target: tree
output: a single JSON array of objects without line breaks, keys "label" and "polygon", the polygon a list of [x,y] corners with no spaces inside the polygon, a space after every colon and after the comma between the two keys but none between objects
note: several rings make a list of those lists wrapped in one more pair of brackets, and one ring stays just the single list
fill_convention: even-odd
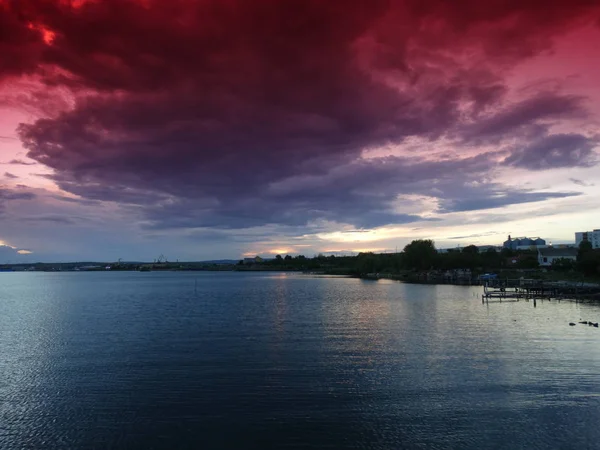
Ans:
[{"label": "tree", "polygon": [[534,269],[539,267],[539,262],[537,256],[533,254],[525,252],[521,252],[518,257],[515,257],[517,261],[514,268],[523,269]]},{"label": "tree", "polygon": [[429,240],[414,240],[409,244],[404,247],[404,259],[408,268],[413,268],[419,270],[424,270],[429,269],[435,265],[438,255],[433,241],[428,239]]},{"label": "tree", "polygon": [[286,261],[291,261],[292,259],[293,258],[289,255],[286,255],[284,259]]},{"label": "tree", "polygon": [[468,254],[477,254],[479,253],[479,249],[477,246],[473,245],[470,245],[463,248],[462,252]]},{"label": "tree", "polygon": [[281,262],[283,258],[282,257],[282,256],[278,254],[277,256],[276,254],[276,258],[275,258],[277,262]]},{"label": "tree", "polygon": [[510,248],[504,247],[501,251],[501,255],[505,258],[512,257],[516,255],[516,252]]},{"label": "tree", "polygon": [[502,265],[503,258],[501,254],[493,248],[489,248],[486,252],[481,253],[481,264],[485,267],[489,269],[493,269],[500,268]]},{"label": "tree", "polygon": [[356,271],[360,274],[364,274],[377,272],[377,263],[376,256],[371,252],[362,253],[362,252],[357,255],[356,260],[356,267],[355,265]]},{"label": "tree", "polygon": [[569,271],[575,268],[575,262],[572,260],[568,258],[557,258],[552,261],[552,263],[551,267],[553,270],[562,271]]},{"label": "tree", "polygon": [[585,256],[585,255],[590,253],[593,252],[593,247],[591,243],[592,242],[586,241],[588,240],[584,240],[580,243],[578,251],[577,260],[578,262],[582,260]]},{"label": "tree", "polygon": [[586,275],[596,275],[600,273],[600,250],[594,250],[590,241],[585,240],[580,243],[578,252],[577,257],[577,268]]}]

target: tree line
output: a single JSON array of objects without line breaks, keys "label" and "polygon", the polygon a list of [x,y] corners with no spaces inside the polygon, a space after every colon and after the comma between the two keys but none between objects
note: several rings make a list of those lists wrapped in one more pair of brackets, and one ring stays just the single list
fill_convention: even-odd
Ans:
[{"label": "tree line", "polygon": [[[473,244],[460,249],[452,249],[442,253],[438,252],[433,241],[428,239],[413,240],[405,246],[402,252],[394,253],[378,253],[366,252],[353,256],[318,255],[312,258],[303,256],[279,255],[275,258],[259,264],[263,269],[292,270],[318,270],[330,273],[361,275],[372,273],[384,273],[395,274],[408,271],[452,270],[467,269],[476,272],[487,272],[511,269],[535,269],[539,267],[537,250],[513,250],[505,248],[500,251],[491,248],[481,251]],[[590,242],[585,242],[579,247],[577,261],[565,259],[555,261],[550,270],[578,272],[588,276],[600,276],[600,250],[591,248]]]}]

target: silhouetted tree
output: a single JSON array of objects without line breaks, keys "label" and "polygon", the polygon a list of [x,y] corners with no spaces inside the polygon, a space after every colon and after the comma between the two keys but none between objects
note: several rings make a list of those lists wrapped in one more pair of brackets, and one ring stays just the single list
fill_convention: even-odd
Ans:
[{"label": "silhouetted tree", "polygon": [[433,241],[431,240],[413,240],[412,242],[404,247],[404,256],[407,267],[412,269],[423,270],[429,269],[435,266],[438,254]]},{"label": "silhouetted tree", "polygon": [[592,243],[586,240],[583,240],[580,244],[578,250],[577,261],[581,261],[585,255],[593,252],[593,248]]},{"label": "silhouetted tree", "polygon": [[574,261],[568,258],[557,258],[552,261],[552,263],[551,267],[553,270],[562,271],[569,271],[574,269],[576,265]]},{"label": "silhouetted tree", "polygon": [[493,248],[489,248],[488,250],[480,254],[480,262],[482,266],[488,269],[494,269],[502,267],[503,256]]},{"label": "silhouetted tree", "polygon": [[379,255],[375,255],[371,252],[362,253],[362,252],[357,255],[356,260],[356,271],[360,274],[364,274],[377,272],[378,270],[377,260]]},{"label": "silhouetted tree", "polygon": [[516,256],[517,261],[514,268],[525,269],[534,269],[539,267],[539,262],[536,254],[532,252],[526,251],[522,251],[517,258]]},{"label": "silhouetted tree", "polygon": [[592,244],[588,241],[582,241],[579,246],[579,249],[577,257],[577,268],[586,275],[596,275],[600,274],[600,250],[596,249],[597,250],[593,249]]}]

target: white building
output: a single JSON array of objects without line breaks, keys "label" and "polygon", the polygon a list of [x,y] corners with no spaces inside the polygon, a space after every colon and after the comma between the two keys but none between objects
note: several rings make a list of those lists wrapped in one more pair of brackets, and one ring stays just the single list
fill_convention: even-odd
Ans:
[{"label": "white building", "polygon": [[575,232],[575,239],[576,245],[578,248],[582,241],[589,241],[592,245],[592,249],[596,249],[600,248],[600,229],[594,229],[596,230],[585,232]]},{"label": "white building", "polygon": [[576,261],[578,250],[579,249],[566,247],[567,248],[558,248],[549,247],[538,249],[538,262],[541,267],[547,267],[552,266],[553,260],[564,259],[568,259],[574,261]]}]

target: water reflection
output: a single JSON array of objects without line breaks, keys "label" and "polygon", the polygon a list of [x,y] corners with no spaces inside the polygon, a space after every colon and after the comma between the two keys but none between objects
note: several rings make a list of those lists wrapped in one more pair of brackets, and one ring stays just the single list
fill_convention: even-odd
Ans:
[{"label": "water reflection", "polygon": [[284,336],[287,310],[287,298],[289,294],[288,289],[287,276],[272,277],[276,281],[273,293],[274,301],[272,305],[273,326],[277,339],[276,338],[277,344],[281,342]]}]

